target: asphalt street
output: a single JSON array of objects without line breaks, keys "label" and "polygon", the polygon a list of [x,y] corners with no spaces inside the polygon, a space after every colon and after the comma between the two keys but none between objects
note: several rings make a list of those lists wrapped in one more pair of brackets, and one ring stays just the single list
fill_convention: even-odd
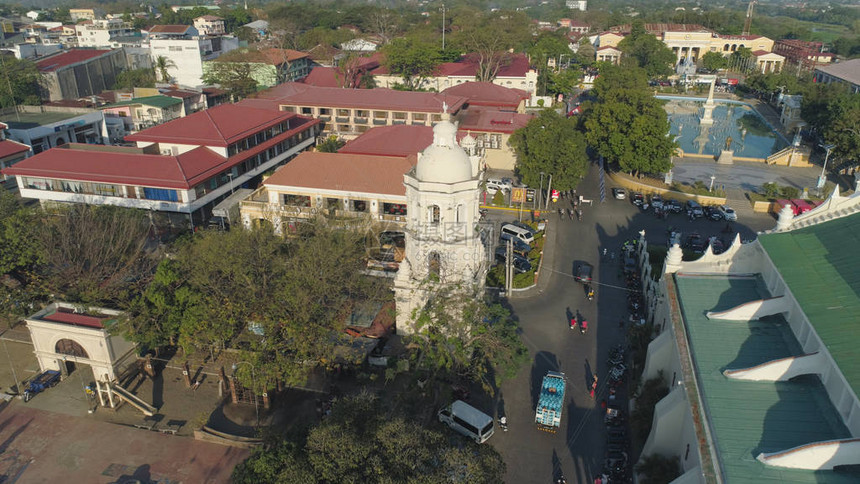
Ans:
[{"label": "asphalt street", "polygon": [[[624,330],[619,328],[619,321],[627,317],[626,289],[620,275],[619,259],[600,261],[602,248],[617,252],[625,240],[634,239],[643,228],[649,243],[666,244],[668,228],[672,227],[686,233],[696,229],[702,236],[721,235],[728,243],[732,235],[721,233],[726,223],[701,219],[690,222],[685,215],[670,215],[667,220],[659,219],[651,212],[642,212],[627,200],[613,200],[608,185],[606,203],[599,203],[597,168],[593,167],[579,187],[579,193],[594,200],[593,207],[584,206],[583,221],[561,218],[554,212],[546,215],[549,230],[558,230],[551,267],[544,266],[542,276],[551,278],[542,292],[508,301],[522,328],[522,336],[531,353],[531,365],[514,379],[504,383],[498,396],[497,412],[505,412],[510,431],[497,433],[489,442],[503,454],[507,465],[506,483],[551,483],[560,472],[571,482],[591,483],[602,468],[605,440],[601,400],[606,397],[606,359],[611,348],[624,341]],[[561,370],[568,378],[566,404],[559,433],[551,434],[538,430],[534,423],[534,412],[541,380],[548,370]],[[751,239],[757,231],[773,228],[775,221],[770,215],[743,210],[734,226],[745,239]],[[592,302],[586,299],[583,286],[574,280],[573,271],[584,260],[595,267],[596,297]],[[589,321],[589,332],[583,335],[568,328],[569,316],[577,313]],[[599,377],[598,395],[592,401],[589,392],[593,372]],[[558,202],[567,208],[566,200]]]}]

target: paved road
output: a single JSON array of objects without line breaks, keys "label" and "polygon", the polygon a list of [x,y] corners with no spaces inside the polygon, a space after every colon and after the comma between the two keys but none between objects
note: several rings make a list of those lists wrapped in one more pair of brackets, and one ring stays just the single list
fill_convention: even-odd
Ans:
[{"label": "paved road", "polygon": [[[497,433],[490,442],[505,456],[508,471],[506,483],[551,483],[555,472],[561,469],[570,482],[590,482],[602,466],[604,434],[599,396],[593,401],[588,394],[591,372],[596,371],[602,384],[605,380],[605,362],[609,349],[623,340],[623,331],[618,328],[618,321],[626,316],[626,289],[620,287],[618,261],[601,263],[599,253],[603,246],[616,251],[625,240],[635,237],[643,227],[649,242],[665,244],[667,227],[671,225],[683,231],[698,230],[703,236],[718,235],[725,224],[703,220],[691,222],[681,215],[671,215],[668,220],[659,220],[650,213],[642,213],[628,202],[608,198],[605,204],[585,208],[583,222],[560,220],[556,214],[549,215],[550,230],[559,230],[551,272],[544,270],[551,280],[544,291],[531,297],[511,300],[512,309],[523,329],[523,338],[531,351],[532,365],[502,387],[499,401],[508,418],[510,431]],[[561,369],[569,378],[569,390],[560,433],[553,435],[537,430],[533,423],[536,398],[542,376],[550,369]],[[588,302],[581,286],[572,279],[572,272],[579,261],[587,261],[595,266],[596,300]],[[771,216],[750,213],[749,217],[742,216],[736,226],[745,238],[752,238],[756,231],[773,227],[775,220]],[[568,329],[569,312],[579,311],[590,323],[589,333],[583,336]],[[579,187],[584,196],[597,200],[597,171],[595,167]]]}]

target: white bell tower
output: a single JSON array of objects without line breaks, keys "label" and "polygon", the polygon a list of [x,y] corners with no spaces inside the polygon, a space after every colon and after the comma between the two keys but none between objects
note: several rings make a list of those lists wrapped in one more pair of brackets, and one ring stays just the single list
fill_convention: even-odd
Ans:
[{"label": "white bell tower", "polygon": [[445,117],[434,128],[434,142],[420,153],[415,168],[404,175],[408,212],[406,229],[405,254],[394,283],[397,312],[397,329],[400,334],[414,334],[413,320],[416,310],[424,307],[435,284],[457,284],[471,288],[484,288],[488,258],[479,232],[479,187],[478,156],[468,152],[456,143],[457,127]]}]

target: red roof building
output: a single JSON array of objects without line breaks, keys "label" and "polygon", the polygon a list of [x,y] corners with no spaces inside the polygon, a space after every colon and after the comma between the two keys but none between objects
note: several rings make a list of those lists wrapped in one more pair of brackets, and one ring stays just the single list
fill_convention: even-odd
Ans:
[{"label": "red roof building", "polygon": [[337,153],[345,154],[404,157],[415,154],[423,150],[433,142],[433,127],[427,126],[396,125],[398,126],[383,126],[372,129],[358,137],[347,142]]},{"label": "red roof building", "polygon": [[476,106],[489,107],[518,112],[524,112],[526,103],[530,98],[530,94],[524,90],[508,88],[487,82],[469,82],[454,86],[444,90],[443,93],[468,98],[468,106],[472,107]]},{"label": "red roof building", "polygon": [[219,106],[142,131],[125,139],[137,142],[137,147],[69,144],[48,150],[3,170],[4,175],[17,175],[21,196],[44,200],[115,205],[190,214],[195,225],[207,219],[212,206],[244,184],[257,184],[262,173],[280,165],[314,144],[320,121],[290,113],[257,109],[246,106],[229,104]]},{"label": "red roof building", "polygon": [[104,50],[74,49],[69,51],[49,56],[42,59],[36,62],[36,67],[41,73],[50,72],[84,62],[111,52],[111,50]]},{"label": "red roof building", "polygon": [[808,42],[796,39],[783,39],[775,42],[773,52],[781,55],[785,57],[787,62],[800,67],[802,70],[812,71],[819,66],[828,65],[833,62],[835,55],[828,52],[823,52],[823,44],[820,42]]}]

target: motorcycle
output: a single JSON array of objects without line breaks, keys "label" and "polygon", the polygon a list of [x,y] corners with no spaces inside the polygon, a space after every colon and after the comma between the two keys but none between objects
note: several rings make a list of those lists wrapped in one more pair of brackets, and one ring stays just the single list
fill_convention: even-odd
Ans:
[{"label": "motorcycle", "polygon": [[501,429],[505,432],[509,431],[508,430],[506,416],[501,416],[500,418],[499,425]]},{"label": "motorcycle", "polygon": [[588,301],[592,301],[594,298],[595,293],[594,290],[589,283],[587,286],[586,284],[586,294]]},{"label": "motorcycle", "polygon": [[586,320],[585,321],[584,319],[580,325],[580,331],[583,335],[587,333],[588,328],[588,324]]},{"label": "motorcycle", "polygon": [[573,218],[573,215],[571,209],[565,209],[567,210],[567,214],[570,220],[574,219]]},{"label": "motorcycle", "polygon": [[581,221],[582,219],[582,209],[577,209],[577,217],[578,221]]},{"label": "motorcycle", "polygon": [[570,329],[572,330],[576,328],[577,326],[577,321],[576,317],[572,317],[570,321]]}]

